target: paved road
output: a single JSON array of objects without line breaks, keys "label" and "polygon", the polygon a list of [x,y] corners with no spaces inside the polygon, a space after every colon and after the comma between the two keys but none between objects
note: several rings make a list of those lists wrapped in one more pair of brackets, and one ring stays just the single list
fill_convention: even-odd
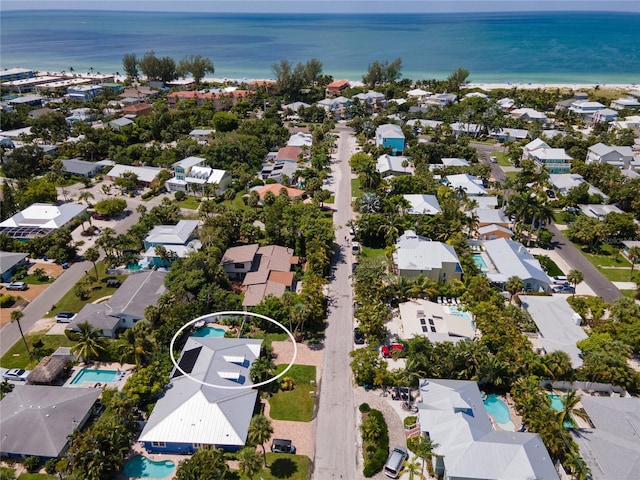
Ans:
[{"label": "paved road", "polygon": [[333,166],[333,186],[335,190],[334,221],[338,246],[332,259],[333,274],[330,284],[330,302],[326,335],[323,372],[320,387],[316,440],[316,451],[313,477],[318,480],[339,479],[353,479],[357,477],[356,442],[356,415],[349,353],[352,349],[352,292],[349,280],[351,259],[349,246],[345,240],[348,230],[346,224],[351,217],[351,193],[349,160],[356,142],[349,128],[339,124],[340,137],[338,141],[337,159]]},{"label": "paved road", "polygon": [[[52,284],[23,310],[24,316],[21,320],[21,325],[25,333],[31,329],[39,319],[45,316],[52,306],[56,304],[67,292],[71,288],[85,275],[85,271],[92,269],[92,263],[84,261],[80,261],[73,264],[59,276],[53,284]],[[0,331],[0,355],[3,355],[16,342],[20,339],[20,334],[16,322],[5,325]],[[139,220],[139,214],[134,210],[132,214],[119,221],[117,221],[113,227],[117,233],[124,233]]]}]

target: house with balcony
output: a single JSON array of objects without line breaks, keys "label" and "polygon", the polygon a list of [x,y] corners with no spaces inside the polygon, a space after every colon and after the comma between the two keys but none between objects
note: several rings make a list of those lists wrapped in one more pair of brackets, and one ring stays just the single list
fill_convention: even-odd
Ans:
[{"label": "house with balcony", "polygon": [[552,148],[545,142],[541,139],[537,138],[523,147],[523,158],[532,160],[540,167],[546,168],[550,174],[567,173],[570,171],[572,158],[567,154],[563,148]]},{"label": "house with balcony", "polygon": [[513,119],[520,119],[528,122],[537,121],[535,122],[545,123],[547,122],[547,118],[545,114],[536,110],[532,108],[518,108],[511,110],[510,114]]},{"label": "house with balcony", "polygon": [[607,163],[615,166],[621,169],[628,169],[631,163],[634,159],[632,147],[626,146],[610,146],[600,142],[589,147],[586,160],[586,163]]},{"label": "house with balcony", "polygon": [[606,108],[602,103],[594,101],[582,100],[576,100],[570,105],[569,110],[581,116],[587,116],[591,115],[595,113],[599,110]]},{"label": "house with balcony", "polygon": [[405,136],[400,126],[396,124],[385,124],[378,126],[375,132],[375,145],[390,148],[392,149],[392,155],[402,154],[405,147]]},{"label": "house with balcony", "polygon": [[[202,245],[198,237],[198,220],[181,220],[175,225],[159,225],[154,227],[144,239],[144,244],[145,252],[143,255],[147,263],[156,267],[167,267],[171,265],[172,259],[185,258],[191,253],[199,250]],[[169,255],[161,255],[162,249]],[[157,247],[163,247],[159,250]]]},{"label": "house with balcony", "polygon": [[438,282],[460,280],[463,272],[457,255],[453,247],[444,243],[434,241],[418,235],[413,230],[407,230],[397,240],[393,254],[394,273],[408,279],[414,279],[421,276]]},{"label": "house with balcony", "polygon": [[191,156],[172,164],[174,177],[166,181],[166,188],[170,191],[197,191],[203,195],[204,185],[216,185],[216,194],[222,194],[231,182],[231,176],[224,170],[214,169],[204,165],[205,159],[200,157]]},{"label": "house with balcony", "polygon": [[348,118],[350,117],[350,110],[353,103],[352,100],[343,96],[339,96],[334,98],[327,98],[317,102],[317,106],[325,109],[328,115],[333,118],[338,120]]},{"label": "house with balcony", "polygon": [[98,85],[77,85],[68,87],[67,92],[67,96],[71,99],[83,101],[90,101],[94,99],[101,94],[102,86]]},{"label": "house with balcony", "polygon": [[360,93],[353,96],[354,100],[356,98],[361,102],[371,107],[375,112],[380,108],[384,107],[386,103],[385,96],[383,93],[378,92],[371,90],[364,93]]},{"label": "house with balcony", "polygon": [[343,92],[349,88],[349,81],[344,79],[338,79],[340,80],[335,80],[328,84],[325,88],[325,96],[328,98],[341,95]]},{"label": "house with balcony", "polygon": [[434,94],[428,97],[425,101],[425,105],[438,107],[440,108],[448,106],[454,103],[457,99],[457,95],[449,93],[437,93],[439,94]]}]

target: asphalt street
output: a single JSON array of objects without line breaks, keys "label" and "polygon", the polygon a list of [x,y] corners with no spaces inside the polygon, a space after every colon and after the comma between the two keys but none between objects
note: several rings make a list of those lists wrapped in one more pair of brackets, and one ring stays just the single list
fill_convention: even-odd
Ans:
[{"label": "asphalt street", "polygon": [[357,479],[356,440],[356,415],[349,353],[352,349],[352,331],[353,325],[352,292],[349,278],[351,271],[352,256],[350,250],[347,222],[351,219],[351,192],[349,159],[355,148],[355,138],[350,134],[351,130],[340,123],[337,128],[340,134],[336,159],[332,166],[333,182],[335,190],[334,221],[337,246],[332,259],[333,274],[330,280],[328,323],[326,333],[323,372],[320,385],[319,405],[317,419],[315,465],[313,476],[316,480],[335,479]]}]

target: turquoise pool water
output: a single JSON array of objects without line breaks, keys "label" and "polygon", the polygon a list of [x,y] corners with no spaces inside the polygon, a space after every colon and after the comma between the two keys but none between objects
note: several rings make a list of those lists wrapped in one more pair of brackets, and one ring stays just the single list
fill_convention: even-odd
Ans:
[{"label": "turquoise pool water", "polygon": [[126,265],[126,269],[129,270],[135,271],[143,269],[142,268],[142,266],[136,263],[130,263]]},{"label": "turquoise pool water", "polygon": [[[551,401],[551,408],[557,412],[561,412],[564,408],[564,404],[561,395],[555,394],[548,394]],[[572,422],[565,421],[563,425],[566,428],[572,428],[573,426]]]},{"label": "turquoise pool water", "polygon": [[174,462],[170,460],[160,461],[159,462],[153,461],[142,455],[137,455],[126,462],[123,471],[126,476],[136,478],[163,478],[169,476],[175,470],[175,466]]},{"label": "turquoise pool water", "polygon": [[472,257],[477,266],[480,268],[481,272],[485,272],[485,273],[489,271],[489,269],[481,254],[473,254]]},{"label": "turquoise pool water", "polygon": [[89,369],[84,368],[78,372],[71,382],[71,384],[77,384],[85,382],[99,382],[106,383],[115,381],[119,373],[115,370],[111,370]]},{"label": "turquoise pool water", "polygon": [[471,313],[468,311],[463,310],[461,307],[457,306],[449,306],[449,314],[460,317],[468,319],[471,327],[474,331],[475,329],[475,325],[473,321],[473,317]]},{"label": "turquoise pool water", "polygon": [[507,406],[498,396],[494,394],[489,394],[483,401],[484,404],[487,411],[494,419],[498,424],[506,424],[511,422],[509,410]]},{"label": "turquoise pool water", "polygon": [[199,329],[191,335],[196,337],[211,338],[209,337],[216,338],[224,337],[225,329],[208,326],[206,326]]}]

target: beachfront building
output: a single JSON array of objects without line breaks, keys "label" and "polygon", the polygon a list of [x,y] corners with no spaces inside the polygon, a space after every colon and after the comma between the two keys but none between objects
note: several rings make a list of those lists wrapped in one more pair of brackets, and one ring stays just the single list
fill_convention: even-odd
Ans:
[{"label": "beachfront building", "polygon": [[13,390],[5,394],[0,404],[0,455],[5,458],[23,459],[29,457],[38,457],[42,462],[57,458],[66,452],[74,433],[82,429],[95,411],[96,403],[102,393],[101,389],[78,388],[62,388],[58,386],[30,385],[14,385]]},{"label": "beachfront building", "polygon": [[635,480],[640,470],[640,435],[638,435],[640,414],[640,399],[633,397],[614,397],[581,395],[581,404],[589,419],[589,426],[573,433],[573,438],[579,446],[580,453],[590,470],[589,478],[593,480]]},{"label": "beachfront building", "polygon": [[538,354],[545,354],[557,351],[563,351],[569,356],[573,369],[579,368],[583,363],[581,350],[576,346],[577,342],[586,339],[587,335],[581,327],[582,318],[571,307],[565,298],[561,296],[541,296],[519,295],[522,307],[529,313],[538,330],[537,338],[529,338]]},{"label": "beachfront building", "polygon": [[391,148],[393,156],[400,154],[404,151],[405,141],[405,136],[400,126],[395,124],[384,124],[377,127],[375,134],[375,145],[385,147]]},{"label": "beachfront building", "polygon": [[338,79],[340,80],[335,80],[328,84],[325,89],[325,96],[328,98],[341,95],[345,90],[349,88],[349,81],[344,79]]},{"label": "beachfront building", "polygon": [[434,241],[418,235],[413,230],[406,230],[397,240],[393,254],[394,273],[408,279],[414,279],[421,276],[438,282],[460,280],[463,272],[457,255],[453,247],[444,243]]},{"label": "beachfront building", "polygon": [[[262,340],[241,338],[212,338],[189,336],[183,348],[178,363],[181,369],[196,380],[210,384],[202,384],[188,377],[175,367],[170,375],[170,385],[155,405],[138,439],[139,443],[150,453],[179,454],[193,454],[200,448],[223,449],[229,451],[236,451],[245,445],[250,422],[257,399],[258,390],[249,388],[252,384],[250,369],[253,362],[259,357]],[[242,386],[249,387],[244,389],[229,389]]]},{"label": "beachfront building", "polygon": [[58,229],[69,226],[75,218],[82,214],[87,208],[87,206],[74,203],[63,204],[58,206],[50,204],[40,203],[35,203],[0,223],[0,234],[5,234],[12,238],[20,240],[27,240],[31,238],[44,236]]},{"label": "beachfront building", "polygon": [[571,168],[571,163],[572,158],[567,154],[563,148],[552,148],[545,142],[541,139],[537,138],[523,147],[523,158],[533,160],[539,167],[547,169],[551,174],[558,173],[568,173]]},{"label": "beachfront building", "polygon": [[129,275],[115,293],[105,302],[97,304],[90,303],[85,305],[66,327],[66,329],[76,332],[80,331],[80,325],[86,322],[100,332],[103,337],[116,338],[118,329],[132,328],[137,321],[145,318],[144,313],[146,306],[155,305],[158,299],[166,290],[164,283],[166,272],[154,270]]},{"label": "beachfront building", "polygon": [[617,110],[629,109],[634,110],[640,109],[640,102],[637,98],[631,97],[625,97],[621,98],[611,101],[610,108]]},{"label": "beachfront building", "polygon": [[408,157],[400,156],[394,156],[387,154],[382,154],[377,160],[376,165],[376,169],[383,179],[407,175],[411,176],[414,172],[414,167],[410,162]]},{"label": "beachfront building", "polygon": [[535,121],[541,123],[547,123],[547,118],[545,114],[536,110],[532,108],[518,108],[511,110],[510,114],[513,119],[520,119],[528,122]]},{"label": "beachfront building", "polygon": [[98,85],[77,85],[68,87],[67,91],[67,95],[70,99],[84,101],[89,101],[93,100],[102,93],[102,86]]},{"label": "beachfront building", "polygon": [[419,194],[406,194],[402,197],[409,203],[409,207],[406,209],[406,213],[417,215],[430,215],[432,216],[441,213],[441,208],[435,195]]},{"label": "beachfront building", "polygon": [[610,146],[600,142],[589,147],[586,159],[586,163],[605,163],[613,165],[621,169],[628,169],[631,163],[634,159],[632,147],[626,146]]},{"label": "beachfront building", "polygon": [[416,336],[425,336],[433,343],[444,342],[454,342],[473,339],[475,334],[475,327],[471,313],[457,307],[444,305],[422,299],[414,299],[399,304],[400,319],[402,324],[402,338],[410,339]]},{"label": "beachfront building", "polygon": [[[501,479],[518,480],[540,479],[551,480],[558,480],[559,476],[540,436],[534,433],[495,430],[483,402],[483,398],[476,382],[461,380],[421,379],[419,383],[420,400],[418,404],[420,429],[433,443],[438,445],[433,451],[432,461],[434,470],[437,475],[449,480],[497,480]],[[509,422],[511,429],[513,424]]]},{"label": "beachfront building", "polygon": [[552,280],[546,273],[539,262],[521,243],[505,238],[496,239],[482,242],[486,259],[490,261],[489,272],[486,272],[488,278],[492,283],[504,287],[509,278],[518,277],[524,281],[525,291],[542,292],[548,292],[552,284]]}]

